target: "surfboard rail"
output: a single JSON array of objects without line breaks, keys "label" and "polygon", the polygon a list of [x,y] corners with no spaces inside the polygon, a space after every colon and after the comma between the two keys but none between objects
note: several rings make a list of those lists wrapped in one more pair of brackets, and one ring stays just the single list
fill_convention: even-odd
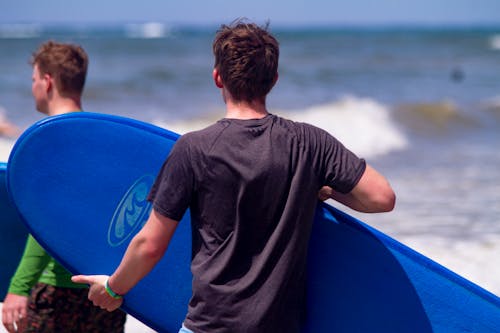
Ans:
[{"label": "surfboard rail", "polygon": [[27,229],[21,219],[14,205],[8,195],[6,182],[7,162],[0,162],[0,248],[0,296],[2,301],[7,292],[11,277],[13,276],[23,252],[27,236]]}]

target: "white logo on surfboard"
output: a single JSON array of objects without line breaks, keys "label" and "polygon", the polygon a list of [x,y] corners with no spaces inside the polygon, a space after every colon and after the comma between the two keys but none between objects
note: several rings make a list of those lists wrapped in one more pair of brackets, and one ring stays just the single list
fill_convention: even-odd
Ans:
[{"label": "white logo on surfboard", "polygon": [[151,210],[151,205],[147,200],[147,196],[155,178],[149,174],[141,177],[130,187],[121,200],[116,209],[110,224],[108,232],[108,244],[114,247],[118,246],[128,239],[145,224]]}]

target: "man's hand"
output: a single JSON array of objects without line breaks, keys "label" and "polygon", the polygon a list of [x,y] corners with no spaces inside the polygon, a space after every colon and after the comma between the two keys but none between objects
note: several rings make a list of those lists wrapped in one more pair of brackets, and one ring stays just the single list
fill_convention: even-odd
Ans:
[{"label": "man's hand", "polygon": [[28,301],[28,297],[14,294],[8,293],[5,298],[4,303],[2,309],[2,320],[3,324],[9,333],[22,332],[26,323],[27,309]]},{"label": "man's hand", "polygon": [[89,300],[93,301],[93,304],[99,307],[108,311],[113,311],[117,309],[121,306],[123,302],[123,298],[114,298],[106,291],[105,284],[109,276],[105,275],[77,275],[72,277],[72,281],[76,283],[88,284],[90,287],[88,295]]}]

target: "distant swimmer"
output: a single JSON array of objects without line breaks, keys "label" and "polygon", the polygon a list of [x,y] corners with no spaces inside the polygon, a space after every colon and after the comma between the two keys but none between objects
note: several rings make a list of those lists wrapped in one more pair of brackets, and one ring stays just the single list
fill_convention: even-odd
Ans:
[{"label": "distant swimmer", "polygon": [[450,76],[453,82],[460,82],[464,80],[465,76],[465,72],[463,71],[461,67],[456,67],[452,69]]}]

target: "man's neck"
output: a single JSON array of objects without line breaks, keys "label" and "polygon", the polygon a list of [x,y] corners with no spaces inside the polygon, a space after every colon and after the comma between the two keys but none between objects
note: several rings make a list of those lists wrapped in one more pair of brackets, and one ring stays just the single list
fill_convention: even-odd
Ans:
[{"label": "man's neck", "polygon": [[55,100],[49,105],[49,108],[48,115],[51,116],[63,114],[72,112],[81,111],[81,103],[79,99],[66,98],[63,98]]},{"label": "man's neck", "polygon": [[266,108],[265,103],[261,102],[255,102],[251,103],[247,102],[238,102],[226,101],[226,118],[247,120],[245,119],[258,119],[263,118],[269,114]]}]

